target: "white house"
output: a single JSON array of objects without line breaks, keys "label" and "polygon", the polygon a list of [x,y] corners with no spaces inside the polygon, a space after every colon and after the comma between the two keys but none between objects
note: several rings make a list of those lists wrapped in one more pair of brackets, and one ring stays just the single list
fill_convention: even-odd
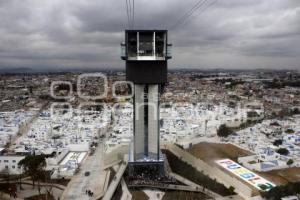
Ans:
[{"label": "white house", "polygon": [[22,172],[21,168],[19,167],[18,166],[19,161],[20,161],[25,158],[25,156],[15,155],[0,155],[0,173],[7,170],[9,174],[21,174]]},{"label": "white house", "polygon": [[279,169],[283,169],[288,167],[286,158],[268,148],[266,148],[264,153],[242,157],[240,157],[238,158],[238,162],[242,164],[244,166],[249,169],[258,171],[263,172]]}]

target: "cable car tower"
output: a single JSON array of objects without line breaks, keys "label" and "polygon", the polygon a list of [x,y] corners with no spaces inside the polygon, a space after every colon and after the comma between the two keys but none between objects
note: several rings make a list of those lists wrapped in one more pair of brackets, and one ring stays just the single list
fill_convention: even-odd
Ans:
[{"label": "cable car tower", "polygon": [[130,148],[129,159],[129,173],[135,173],[138,171],[145,171],[142,169],[149,169],[149,164],[160,173],[164,173],[164,157],[161,152],[160,149],[159,99],[162,92],[163,85],[167,83],[167,60],[171,58],[171,51],[172,45],[168,43],[167,30],[125,30],[125,42],[121,44],[122,53],[121,58],[126,61],[126,80],[131,82],[135,85],[133,89],[134,93],[133,102],[134,106],[133,124],[134,134],[133,141]]}]

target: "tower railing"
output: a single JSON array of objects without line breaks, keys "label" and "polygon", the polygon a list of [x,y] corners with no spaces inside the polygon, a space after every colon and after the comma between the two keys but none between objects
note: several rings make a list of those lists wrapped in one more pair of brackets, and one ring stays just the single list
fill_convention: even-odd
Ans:
[{"label": "tower railing", "polygon": [[173,45],[171,44],[167,44],[166,58],[169,59],[173,58],[172,57],[172,49]]},{"label": "tower railing", "polygon": [[122,55],[120,55],[123,60],[125,60],[127,57],[127,53],[126,46],[125,42],[122,42],[121,45],[121,50],[120,54]]}]

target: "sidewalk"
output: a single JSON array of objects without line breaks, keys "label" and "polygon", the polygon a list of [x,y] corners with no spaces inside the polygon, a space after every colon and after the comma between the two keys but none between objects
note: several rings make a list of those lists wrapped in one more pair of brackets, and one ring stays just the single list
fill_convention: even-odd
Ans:
[{"label": "sidewalk", "polygon": [[10,195],[6,193],[0,192],[0,199],[3,200],[24,200],[21,198],[16,197],[18,198],[16,198],[10,197]]}]

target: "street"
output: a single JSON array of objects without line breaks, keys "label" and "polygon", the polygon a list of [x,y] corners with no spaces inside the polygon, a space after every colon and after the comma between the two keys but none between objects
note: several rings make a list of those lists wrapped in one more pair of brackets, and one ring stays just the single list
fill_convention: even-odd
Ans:
[{"label": "street", "polygon": [[[71,180],[63,194],[61,199],[66,200],[88,200],[93,198],[91,197],[90,197],[86,194],[86,190],[89,190],[94,193],[92,197],[96,197],[100,195],[103,191],[103,189],[106,173],[103,169],[103,161],[102,163],[104,144],[100,141],[99,144],[95,151],[93,155],[88,157],[81,167],[81,169]],[[85,172],[88,172],[86,171],[90,172],[90,176],[85,176]]]}]

